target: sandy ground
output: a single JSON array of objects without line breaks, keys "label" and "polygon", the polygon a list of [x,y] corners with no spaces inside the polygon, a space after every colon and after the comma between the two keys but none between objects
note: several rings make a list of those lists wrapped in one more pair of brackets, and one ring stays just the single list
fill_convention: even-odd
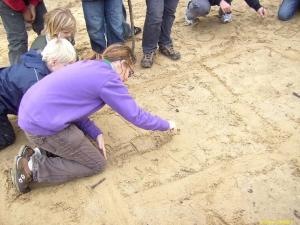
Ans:
[{"label": "sandy ground", "polygon": [[[129,90],[142,107],[165,118],[175,120],[181,131],[179,135],[171,136],[167,133],[151,132],[141,130],[128,123],[108,108],[96,113],[92,118],[104,131],[109,157],[107,170],[101,174],[54,186],[35,187],[29,194],[20,195],[13,189],[9,176],[9,170],[19,147],[27,142],[22,131],[16,126],[17,140],[14,145],[0,152],[0,225],[36,225],[47,224],[64,225],[68,224],[95,225],[139,224],[144,225],[215,225],[300,224],[300,98],[296,97],[293,92],[300,94],[300,14],[289,22],[280,22],[276,18],[279,1],[264,0],[263,4],[268,8],[269,16],[262,21],[243,1],[234,1],[234,22],[224,25],[218,22],[217,7],[213,8],[211,14],[194,27],[187,27],[183,25],[185,2],[181,1],[178,7],[173,33],[175,47],[182,52],[182,60],[173,62],[158,54],[153,69],[143,69],[136,65],[136,76],[128,82]],[[78,34],[76,38],[76,47],[81,55],[86,54],[90,47],[85,27],[80,1],[65,1],[58,3],[48,0],[46,2],[49,10],[57,6],[68,6],[78,19]],[[145,0],[138,0],[133,2],[136,24],[142,27],[145,13]],[[7,44],[3,26],[0,27],[0,66],[7,65]],[[137,36],[137,59],[141,60],[141,36]],[[90,187],[104,178],[103,182],[94,188]],[[36,36],[30,33],[30,42]]]}]

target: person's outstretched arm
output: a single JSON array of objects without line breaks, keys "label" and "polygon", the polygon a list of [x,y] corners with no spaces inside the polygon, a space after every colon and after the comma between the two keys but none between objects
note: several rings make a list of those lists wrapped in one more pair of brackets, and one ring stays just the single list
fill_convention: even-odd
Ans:
[{"label": "person's outstretched arm", "polygon": [[115,77],[116,78],[109,79],[105,84],[99,91],[99,94],[102,100],[108,105],[115,111],[128,121],[140,128],[148,130],[157,130],[162,131],[169,130],[170,126],[169,122],[157,116],[155,116],[145,111],[137,105],[135,101],[130,95],[127,88],[119,78]]},{"label": "person's outstretched arm", "polygon": [[245,0],[247,4],[257,12],[261,17],[265,17],[267,13],[265,8],[260,4],[259,0]]}]

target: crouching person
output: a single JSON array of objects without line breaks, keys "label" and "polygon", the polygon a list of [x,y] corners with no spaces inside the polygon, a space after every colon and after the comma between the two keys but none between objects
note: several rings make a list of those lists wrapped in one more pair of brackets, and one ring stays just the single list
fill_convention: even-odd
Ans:
[{"label": "crouching person", "polygon": [[[233,0],[190,0],[187,5],[185,15],[185,19],[186,25],[192,25],[197,23],[198,21],[198,17],[206,16],[210,12],[211,6],[219,5],[220,6],[219,11],[219,17],[221,22],[224,23],[228,23],[232,21],[232,12],[231,1]],[[264,17],[266,16],[266,9],[261,5],[259,0],[245,0],[249,7],[253,8],[256,11],[259,16]]]},{"label": "crouching person", "polygon": [[72,45],[67,40],[54,40],[50,42],[42,53],[38,53],[35,51],[30,51],[21,56],[20,63],[9,67],[0,69],[0,150],[12,144],[15,139],[15,134],[12,126],[7,116],[9,114],[17,115],[22,96],[23,96],[30,87],[37,82],[42,79],[52,71],[55,71],[67,64],[75,61],[76,54]]},{"label": "crouching person", "polygon": [[[30,142],[34,143],[37,147],[57,155],[59,157],[48,157],[33,151],[28,147],[23,148],[16,157],[13,167],[13,180],[16,187],[22,194],[28,191],[32,182],[45,183],[60,183],[76,178],[93,175],[103,170],[106,164],[106,152],[104,142],[103,133],[88,117],[100,109],[106,104],[131,123],[143,129],[165,131],[175,127],[174,122],[169,122],[142,110],[130,95],[124,83],[134,72],[133,68],[134,58],[131,49],[127,46],[119,44],[113,44],[106,49],[103,54],[103,60],[97,60],[79,61],[60,70],[55,72],[32,87],[24,96],[21,103],[19,113],[19,125],[25,132]],[[87,136],[97,141],[97,146],[93,145]]]}]

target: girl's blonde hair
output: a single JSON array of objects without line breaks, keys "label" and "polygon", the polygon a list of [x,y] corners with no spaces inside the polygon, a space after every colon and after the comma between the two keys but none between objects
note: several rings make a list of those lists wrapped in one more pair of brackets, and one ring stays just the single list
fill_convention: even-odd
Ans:
[{"label": "girl's blonde hair", "polygon": [[55,38],[51,40],[50,40],[47,44],[43,51],[41,52],[42,58],[42,60],[48,63],[52,60],[56,61],[63,64],[67,64],[75,62],[77,57],[76,52],[72,44],[67,40],[63,38]]},{"label": "girl's blonde hair", "polygon": [[136,60],[134,55],[130,47],[129,47],[124,44],[113,44],[108,47],[105,50],[102,55],[102,59],[105,59],[111,62],[117,61],[120,60],[125,60],[131,67],[135,62]]},{"label": "girl's blonde hair", "polygon": [[65,31],[72,33],[72,35],[74,35],[76,31],[76,21],[70,10],[66,8],[56,8],[46,13],[44,17],[44,28],[42,32],[45,35],[49,35],[51,40],[53,38],[58,37],[58,36],[60,32]]}]

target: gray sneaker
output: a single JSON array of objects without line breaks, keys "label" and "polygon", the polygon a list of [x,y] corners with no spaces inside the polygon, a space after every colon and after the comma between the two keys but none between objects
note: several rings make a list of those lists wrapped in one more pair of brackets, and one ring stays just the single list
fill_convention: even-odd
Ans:
[{"label": "gray sneaker", "polygon": [[174,49],[172,45],[168,46],[159,46],[159,49],[160,53],[164,55],[173,60],[178,60],[182,57],[181,56],[180,52],[179,52],[175,50]]},{"label": "gray sneaker", "polygon": [[154,60],[155,52],[152,52],[148,53],[144,53],[143,57],[141,61],[141,66],[144,68],[151,68],[153,64]]},{"label": "gray sneaker", "polygon": [[219,12],[219,17],[221,22],[224,23],[228,23],[232,21],[232,15],[231,11],[230,13],[224,13],[221,9],[220,7]]},{"label": "gray sneaker", "polygon": [[186,26],[190,26],[198,24],[200,20],[198,19],[200,18],[191,19],[191,20],[187,18],[186,13],[185,16],[185,21],[184,25]]}]

